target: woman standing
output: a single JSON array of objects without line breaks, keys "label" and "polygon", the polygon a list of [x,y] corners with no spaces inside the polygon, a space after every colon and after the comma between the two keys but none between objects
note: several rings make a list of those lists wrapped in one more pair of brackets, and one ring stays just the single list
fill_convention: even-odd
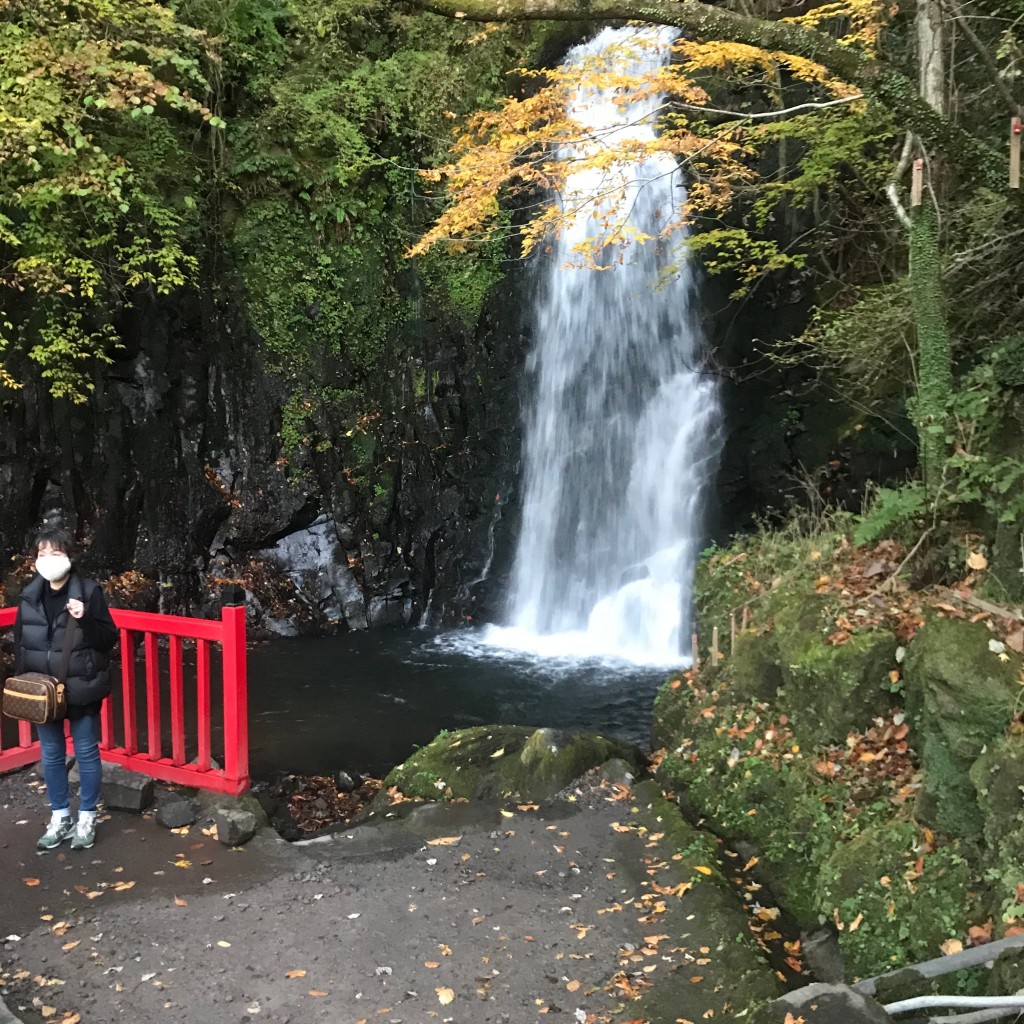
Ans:
[{"label": "woman standing", "polygon": [[37,844],[39,850],[52,850],[70,837],[72,850],[90,849],[95,841],[96,811],[102,779],[99,749],[101,704],[111,691],[108,656],[118,636],[102,590],[96,582],[82,577],[71,566],[72,538],[64,529],[44,529],[35,538],[36,574],[21,593],[14,630],[15,674],[27,671],[55,674],[63,652],[65,632],[73,618],[78,625],[71,653],[66,682],[69,723],[80,776],[80,804],[77,825],[70,815],[64,724],[63,720],[36,726],[41,744],[43,775],[52,811],[50,825]]}]

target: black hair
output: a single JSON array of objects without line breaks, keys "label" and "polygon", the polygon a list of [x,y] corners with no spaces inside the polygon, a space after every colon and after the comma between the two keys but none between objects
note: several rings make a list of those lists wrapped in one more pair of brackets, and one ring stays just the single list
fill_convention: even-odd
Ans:
[{"label": "black hair", "polygon": [[62,551],[73,561],[76,553],[75,541],[70,532],[62,528],[48,527],[40,530],[36,535],[33,544],[33,554],[38,555],[40,545],[46,543]]}]

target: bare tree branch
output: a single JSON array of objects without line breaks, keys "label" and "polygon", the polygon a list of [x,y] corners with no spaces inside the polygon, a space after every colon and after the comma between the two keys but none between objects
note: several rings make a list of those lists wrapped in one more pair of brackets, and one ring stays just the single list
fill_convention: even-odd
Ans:
[{"label": "bare tree branch", "polygon": [[972,28],[957,0],[941,0],[942,6],[953,15],[959,27],[974,48],[989,75],[991,81],[1003,100],[1009,113],[1015,117],[1020,111],[1021,105],[1015,98],[1000,73],[991,53]]}]

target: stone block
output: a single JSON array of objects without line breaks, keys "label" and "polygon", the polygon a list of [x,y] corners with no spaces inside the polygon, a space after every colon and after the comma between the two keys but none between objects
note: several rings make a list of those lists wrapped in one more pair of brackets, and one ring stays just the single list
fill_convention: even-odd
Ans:
[{"label": "stone block", "polygon": [[180,794],[172,791],[165,791],[160,794],[157,804],[156,819],[159,824],[169,829],[174,829],[189,826],[195,821],[196,813],[192,802]]},{"label": "stone block", "polygon": [[759,1008],[752,1017],[752,1024],[782,1024],[786,1021],[802,1020],[807,1024],[884,1024],[893,1020],[878,1003],[844,985],[816,983],[794,991]]},{"label": "stone block", "polygon": [[129,771],[118,765],[103,763],[102,801],[108,810],[123,810],[139,813],[145,810],[152,804],[154,797],[154,781],[147,776]]},{"label": "stone block", "polygon": [[259,823],[257,816],[253,811],[240,807],[229,807],[224,806],[214,809],[213,820],[217,828],[219,841],[226,846],[239,846],[249,841],[258,829]]},{"label": "stone block", "polygon": [[628,787],[634,783],[636,776],[635,767],[620,757],[608,759],[599,769],[599,777],[603,781]]}]

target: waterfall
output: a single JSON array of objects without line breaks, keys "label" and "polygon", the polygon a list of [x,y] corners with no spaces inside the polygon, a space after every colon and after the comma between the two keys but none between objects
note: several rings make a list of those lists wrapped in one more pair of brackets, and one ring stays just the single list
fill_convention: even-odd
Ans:
[{"label": "waterfall", "polygon": [[[577,268],[579,246],[607,229],[609,216],[632,231],[655,237],[677,218],[687,193],[674,157],[653,153],[649,158],[605,169],[583,169],[570,177],[561,202],[575,213],[533,269],[537,277],[534,347],[527,361],[529,396],[524,425],[523,519],[513,570],[508,626],[491,628],[487,642],[546,655],[614,657],[645,664],[677,663],[689,642],[689,607],[693,572],[704,534],[703,510],[721,446],[719,401],[714,377],[705,372],[704,344],[693,313],[694,273],[681,250],[687,228],[679,226],[668,240],[607,248],[596,258],[599,268]],[[654,113],[664,97],[654,95],[625,105],[613,89],[580,89],[570,102],[567,113],[585,127],[588,146],[655,138]],[[567,55],[566,66],[579,66],[613,49],[617,69],[636,73],[655,69],[668,61],[673,34],[670,30],[607,29]],[[636,43],[623,58],[622,46],[631,40]]]}]

